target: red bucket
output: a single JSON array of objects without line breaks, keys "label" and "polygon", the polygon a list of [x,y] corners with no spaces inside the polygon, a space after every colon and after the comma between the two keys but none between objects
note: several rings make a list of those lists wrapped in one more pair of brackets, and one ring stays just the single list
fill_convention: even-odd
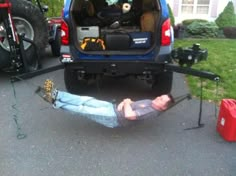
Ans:
[{"label": "red bucket", "polygon": [[221,102],[219,114],[217,124],[217,130],[222,137],[227,141],[231,142],[236,141],[236,100],[232,99],[223,99]]}]

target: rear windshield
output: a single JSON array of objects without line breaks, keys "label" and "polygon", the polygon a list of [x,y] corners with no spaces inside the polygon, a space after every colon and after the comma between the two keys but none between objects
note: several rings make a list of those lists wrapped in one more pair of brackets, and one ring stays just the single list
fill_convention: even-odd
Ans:
[{"label": "rear windshield", "polygon": [[117,4],[123,3],[127,2],[132,4],[132,0],[106,0],[106,1],[108,5]]}]

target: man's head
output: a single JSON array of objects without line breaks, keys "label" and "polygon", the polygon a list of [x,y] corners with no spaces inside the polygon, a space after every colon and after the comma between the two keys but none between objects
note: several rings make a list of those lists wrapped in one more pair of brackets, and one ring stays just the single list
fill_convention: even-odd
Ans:
[{"label": "man's head", "polygon": [[160,111],[163,111],[167,109],[171,103],[174,103],[174,100],[171,94],[166,94],[159,96],[155,98],[152,102],[154,108]]}]

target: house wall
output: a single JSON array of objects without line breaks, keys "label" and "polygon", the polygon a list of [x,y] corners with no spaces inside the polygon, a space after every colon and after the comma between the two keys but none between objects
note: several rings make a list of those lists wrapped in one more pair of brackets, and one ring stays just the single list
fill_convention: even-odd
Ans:
[{"label": "house wall", "polygon": [[[214,21],[223,10],[230,0],[210,0],[209,11],[209,13],[205,15],[195,14],[182,14],[181,12],[181,8],[182,0],[166,0],[167,2],[170,6],[172,10],[175,17],[175,23],[177,24],[182,22],[183,20],[188,19],[205,19],[209,21]],[[236,0],[232,0],[234,4],[235,10],[236,13]]]}]

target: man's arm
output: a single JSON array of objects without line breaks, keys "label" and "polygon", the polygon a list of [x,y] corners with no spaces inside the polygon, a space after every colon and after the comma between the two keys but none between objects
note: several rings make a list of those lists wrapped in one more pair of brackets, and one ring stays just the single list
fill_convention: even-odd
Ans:
[{"label": "man's arm", "polygon": [[135,110],[134,112],[131,106],[131,103],[134,103],[129,99],[125,99],[123,102],[123,109],[125,118],[127,118],[129,120],[135,120],[137,119],[136,116]]},{"label": "man's arm", "polygon": [[119,103],[117,107],[117,111],[122,111],[124,106],[124,102],[126,101],[130,101],[128,102],[133,103],[133,101],[131,99],[127,98],[125,99],[123,99],[123,101]]},{"label": "man's arm", "polygon": [[117,107],[117,111],[122,111],[123,110],[124,102],[123,100],[120,104],[119,102],[119,105]]}]

